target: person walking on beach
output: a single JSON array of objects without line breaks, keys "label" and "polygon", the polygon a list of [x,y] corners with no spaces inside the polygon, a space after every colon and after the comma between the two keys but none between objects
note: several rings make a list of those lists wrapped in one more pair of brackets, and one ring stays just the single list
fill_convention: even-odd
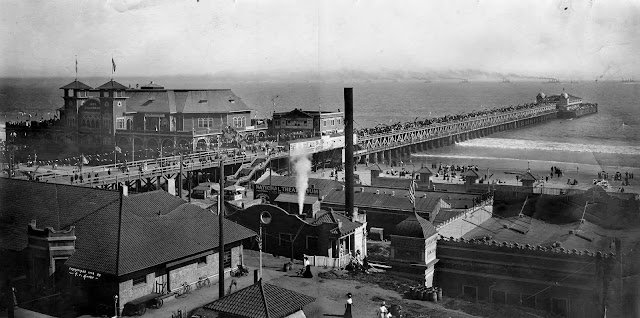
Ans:
[{"label": "person walking on beach", "polygon": [[388,310],[386,305],[385,301],[382,301],[381,305],[376,311],[376,318],[387,318],[391,317],[391,315]]},{"label": "person walking on beach", "polygon": [[349,293],[347,295],[347,300],[345,306],[345,311],[343,315],[344,318],[352,318],[352,295],[353,294]]}]

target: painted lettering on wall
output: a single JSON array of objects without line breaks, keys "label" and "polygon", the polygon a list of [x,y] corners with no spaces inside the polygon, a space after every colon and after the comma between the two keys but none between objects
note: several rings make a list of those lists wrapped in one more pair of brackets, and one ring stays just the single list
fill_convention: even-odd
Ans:
[{"label": "painted lettering on wall", "polygon": [[102,275],[99,273],[82,269],[77,268],[69,267],[69,274],[73,277],[75,277],[80,278],[84,280],[88,279],[95,280],[100,279]]}]

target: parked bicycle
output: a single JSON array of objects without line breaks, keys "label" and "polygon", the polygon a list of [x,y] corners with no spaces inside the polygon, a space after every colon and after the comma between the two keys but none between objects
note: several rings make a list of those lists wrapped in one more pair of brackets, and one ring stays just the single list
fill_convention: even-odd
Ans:
[{"label": "parked bicycle", "polygon": [[198,282],[196,282],[196,288],[199,289],[205,287],[210,287],[211,285],[211,283],[208,277],[204,276],[200,276],[202,277],[199,277]]},{"label": "parked bicycle", "polygon": [[185,295],[191,292],[191,286],[186,282],[185,281],[177,291],[176,289],[176,297],[184,296]]}]

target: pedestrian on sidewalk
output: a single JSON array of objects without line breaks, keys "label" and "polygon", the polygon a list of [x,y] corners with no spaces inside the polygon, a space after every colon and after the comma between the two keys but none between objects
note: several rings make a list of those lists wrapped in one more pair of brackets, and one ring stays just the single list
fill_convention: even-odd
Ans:
[{"label": "pedestrian on sidewalk", "polygon": [[352,295],[353,294],[349,293],[347,295],[347,300],[345,306],[345,311],[343,315],[344,318],[352,318]]}]

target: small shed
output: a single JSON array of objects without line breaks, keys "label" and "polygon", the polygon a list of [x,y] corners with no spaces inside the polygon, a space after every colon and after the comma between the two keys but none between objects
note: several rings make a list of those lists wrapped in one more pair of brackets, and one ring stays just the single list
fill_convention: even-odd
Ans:
[{"label": "small shed", "polygon": [[225,200],[230,201],[235,200],[239,200],[243,198],[246,190],[246,188],[241,186],[236,185],[232,185],[224,188],[224,196]]},{"label": "small shed", "polygon": [[462,175],[465,181],[465,184],[470,185],[470,184],[474,184],[477,182],[476,181],[479,177],[478,173],[473,169],[467,169]]},{"label": "small shed", "polygon": [[519,181],[522,182],[522,186],[525,187],[530,187],[532,188],[534,184],[539,178],[538,178],[531,173],[530,170],[526,170],[528,171],[520,175],[519,176]]}]

